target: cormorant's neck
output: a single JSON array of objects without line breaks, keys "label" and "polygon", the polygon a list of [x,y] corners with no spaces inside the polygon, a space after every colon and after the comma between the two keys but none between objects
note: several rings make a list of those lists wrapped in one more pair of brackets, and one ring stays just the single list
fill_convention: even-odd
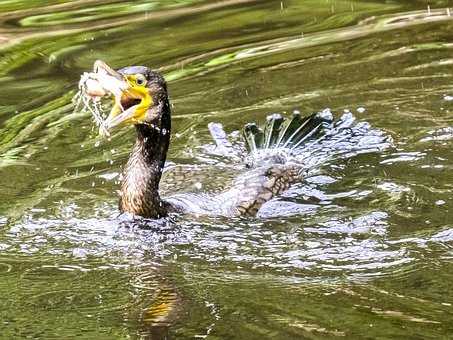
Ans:
[{"label": "cormorant's neck", "polygon": [[163,111],[159,121],[152,125],[148,125],[142,124],[136,125],[137,138],[129,159],[125,168],[121,191],[120,210],[134,214],[151,218],[159,218],[167,215],[166,205],[161,199],[159,195],[159,184],[164,166],[169,145],[171,128],[170,113],[169,105],[165,105],[162,109]]}]

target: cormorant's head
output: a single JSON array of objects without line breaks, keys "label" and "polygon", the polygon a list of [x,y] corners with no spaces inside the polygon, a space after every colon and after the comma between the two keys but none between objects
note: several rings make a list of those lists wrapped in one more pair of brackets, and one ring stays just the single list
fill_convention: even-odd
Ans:
[{"label": "cormorant's head", "polygon": [[95,72],[103,72],[115,78],[113,82],[104,85],[100,80],[100,85],[107,91],[115,95],[115,103],[105,123],[105,129],[110,130],[118,126],[142,124],[149,125],[160,125],[159,121],[166,108],[163,106],[168,105],[168,97],[166,83],[164,79],[159,73],[144,66],[132,66],[123,68],[116,71],[103,62],[97,61],[95,64]]}]

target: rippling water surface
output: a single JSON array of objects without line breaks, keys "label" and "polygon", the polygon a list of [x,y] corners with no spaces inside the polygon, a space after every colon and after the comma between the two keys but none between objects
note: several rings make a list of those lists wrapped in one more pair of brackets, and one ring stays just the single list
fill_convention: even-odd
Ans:
[{"label": "rippling water surface", "polygon": [[[244,0],[202,1],[26,1],[10,0],[0,2],[0,212],[0,338],[25,338],[190,338],[227,339],[371,338],[438,339],[453,336],[453,219],[452,206],[453,176],[453,1],[433,1],[266,1]],[[176,216],[171,220],[132,225],[118,217],[116,192],[121,168],[127,157],[135,134],[128,129],[108,142],[97,136],[92,119],[87,113],[73,112],[71,100],[81,73],[89,69],[96,58],[118,67],[137,63],[151,66],[166,74],[171,94],[174,126],[169,161],[187,174],[183,177],[169,170],[162,185],[162,192],[218,190],[236,176],[241,165],[215,154],[206,124],[214,120],[231,133],[250,121],[263,121],[269,113],[298,111],[309,113],[330,108],[336,117],[343,117],[367,136],[358,147],[320,164],[315,174],[272,203],[263,217],[237,219]]]}]

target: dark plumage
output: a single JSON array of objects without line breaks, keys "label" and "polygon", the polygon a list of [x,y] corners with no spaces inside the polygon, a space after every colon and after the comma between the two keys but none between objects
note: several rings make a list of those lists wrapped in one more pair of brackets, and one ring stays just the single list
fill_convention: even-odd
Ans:
[{"label": "dark plumage", "polygon": [[159,184],[164,166],[169,145],[171,130],[171,115],[166,83],[163,77],[158,73],[152,71],[145,67],[134,67],[124,68],[118,71],[122,75],[135,74],[143,74],[147,80],[147,87],[152,95],[154,106],[149,109],[157,114],[150,120],[141,124],[136,124],[137,139],[124,171],[119,205],[121,210],[142,216],[157,218],[167,215],[168,207],[161,199],[159,193]]}]

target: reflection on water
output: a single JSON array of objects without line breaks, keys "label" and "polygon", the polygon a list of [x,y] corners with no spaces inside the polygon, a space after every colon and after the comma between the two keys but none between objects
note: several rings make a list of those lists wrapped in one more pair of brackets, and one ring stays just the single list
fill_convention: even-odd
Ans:
[{"label": "reflection on water", "polygon": [[[452,229],[451,199],[453,79],[451,68],[453,4],[446,0],[429,3],[418,1],[255,1],[251,0],[197,1],[82,1],[64,2],[11,0],[0,3],[0,249],[1,335],[6,338],[28,337],[147,338],[311,338],[315,337],[446,338],[452,333]],[[258,218],[236,219],[178,216],[163,221],[131,221],[118,217],[116,192],[122,167],[131,147],[133,132],[128,130],[108,140],[100,139],[89,114],[73,111],[71,102],[80,74],[89,69],[95,59],[103,59],[118,67],[133,64],[146,64],[162,71],[170,82],[174,127],[168,167],[161,189],[166,195],[179,191],[217,191],[228,186],[245,164],[216,153],[206,125],[219,121],[240,148],[237,131],[248,121],[263,121],[269,113],[300,111],[305,114],[330,108],[340,122],[330,139],[307,145],[299,156],[311,170],[306,180],[266,205]]]}]

